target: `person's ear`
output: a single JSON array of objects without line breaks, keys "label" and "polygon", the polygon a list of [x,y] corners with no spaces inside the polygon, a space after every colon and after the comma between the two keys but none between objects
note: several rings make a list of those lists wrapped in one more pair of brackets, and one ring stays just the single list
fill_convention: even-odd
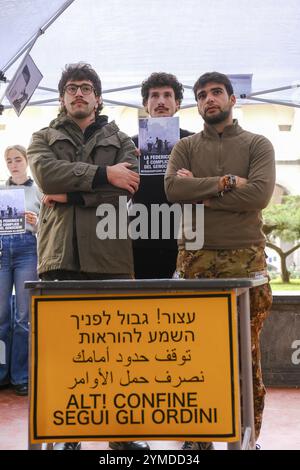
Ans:
[{"label": "person's ear", "polygon": [[230,100],[233,107],[236,103],[236,98],[234,94],[233,93],[230,97]]},{"label": "person's ear", "polygon": [[144,99],[143,102],[144,109],[147,114],[149,114],[148,105],[148,99]]},{"label": "person's ear", "polygon": [[102,96],[97,96],[96,98],[97,104],[94,109],[95,109],[96,112],[98,108],[98,106],[103,104],[103,101]]}]

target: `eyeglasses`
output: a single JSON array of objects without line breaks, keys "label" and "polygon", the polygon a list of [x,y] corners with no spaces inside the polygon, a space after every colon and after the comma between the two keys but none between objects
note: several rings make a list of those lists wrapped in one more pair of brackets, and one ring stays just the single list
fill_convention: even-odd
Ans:
[{"label": "eyeglasses", "polygon": [[94,87],[88,84],[77,85],[75,84],[70,84],[66,86],[65,85],[64,91],[71,95],[75,96],[79,87],[80,89],[82,94],[85,95],[89,95],[94,91],[95,91]]}]

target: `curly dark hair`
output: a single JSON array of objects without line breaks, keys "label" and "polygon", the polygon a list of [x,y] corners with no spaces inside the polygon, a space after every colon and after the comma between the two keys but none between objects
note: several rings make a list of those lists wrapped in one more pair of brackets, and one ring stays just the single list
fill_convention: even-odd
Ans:
[{"label": "curly dark hair", "polygon": [[[70,80],[88,80],[92,82],[94,87],[95,93],[96,96],[101,97],[102,90],[101,81],[96,71],[92,68],[90,64],[82,62],[72,64],[67,64],[63,70],[62,75],[58,84],[59,95],[61,98],[64,94],[64,90],[66,83]],[[101,102],[98,107],[96,111],[97,116],[103,108],[103,103]]]},{"label": "curly dark hair", "polygon": [[175,99],[178,100],[180,106],[183,97],[183,93],[184,89],[182,84],[178,80],[175,75],[169,73],[159,72],[153,73],[146,79],[142,83],[141,89],[141,93],[143,100],[143,105],[146,106],[149,96],[149,92],[150,88],[155,88],[167,86],[171,87],[174,91]]},{"label": "curly dark hair", "polygon": [[203,87],[208,83],[213,82],[221,84],[223,84],[229,96],[233,95],[234,93],[233,89],[232,84],[227,75],[217,72],[209,72],[200,76],[193,86],[193,89],[196,102],[197,100],[197,93],[198,89]]}]

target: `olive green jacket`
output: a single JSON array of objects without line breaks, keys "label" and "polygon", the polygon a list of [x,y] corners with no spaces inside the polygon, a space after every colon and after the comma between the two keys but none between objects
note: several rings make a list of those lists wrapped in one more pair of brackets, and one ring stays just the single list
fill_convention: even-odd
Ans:
[{"label": "olive green jacket", "polygon": [[99,205],[105,203],[111,203],[110,210],[115,208],[117,222],[119,215],[119,196],[124,196],[122,227],[123,232],[127,230],[126,207],[129,192],[105,183],[96,189],[92,188],[93,179],[99,166],[104,167],[127,161],[132,164],[131,170],[137,171],[138,167],[134,144],[128,136],[120,131],[114,122],[109,123],[98,129],[84,144],[84,137],[80,128],[65,114],[50,122],[50,126],[34,133],[28,151],[29,164],[35,180],[42,192],[46,194],[79,193],[84,204],[57,204],[51,209],[42,204],[38,233],[38,273],[55,270],[66,270],[105,274],[133,274],[132,248],[130,239],[118,239],[118,233],[115,239],[101,239],[96,234],[97,225],[108,215],[102,211],[102,216],[95,214]]}]

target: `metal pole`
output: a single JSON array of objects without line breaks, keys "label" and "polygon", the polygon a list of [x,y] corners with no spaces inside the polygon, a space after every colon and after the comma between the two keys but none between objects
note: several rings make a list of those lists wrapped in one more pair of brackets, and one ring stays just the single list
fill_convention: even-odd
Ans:
[{"label": "metal pole", "polygon": [[[28,41],[17,53],[4,67],[1,72],[5,72],[8,68],[12,66],[15,61],[26,51],[26,53],[23,58],[13,77],[10,81],[14,80],[17,74],[26,58],[29,54],[34,45],[37,40],[46,30],[63,12],[74,0],[68,0],[50,19],[47,23],[36,32],[33,38]],[[1,104],[6,94],[6,88],[4,93],[0,99]]]},{"label": "metal pole", "polygon": [[103,95],[103,101],[104,105],[106,103],[121,106],[129,107],[137,109],[144,109],[140,106],[131,104],[124,102],[117,101],[106,99]]},{"label": "metal pole", "polygon": [[300,86],[300,84],[297,83],[297,84],[285,86],[280,87],[271,89],[268,89],[252,93],[251,92],[248,96],[247,94],[247,98],[251,98],[254,96],[259,95],[276,92],[278,91],[282,91],[294,88],[299,88]]},{"label": "metal pole", "polygon": [[[230,450],[241,450],[242,447],[241,442],[241,436],[239,440],[235,442],[227,443],[227,449]],[[238,397],[239,401],[239,426],[240,432],[242,432],[241,423],[241,412],[242,414],[241,405],[241,391],[239,386],[239,393]],[[238,374],[239,384],[240,382],[240,377],[241,373],[240,366],[240,349],[238,346],[237,351],[238,359],[237,357],[238,369]],[[238,337],[237,339],[239,344],[239,336],[240,338],[239,330],[240,328],[239,315],[237,312],[238,318],[238,329],[237,333]],[[241,296],[241,289],[236,289],[236,303],[237,301],[238,296]],[[238,308],[237,311],[238,313]]]},{"label": "metal pole", "polygon": [[32,317],[33,319],[32,310],[32,296],[35,295],[41,295],[41,289],[37,289],[36,288],[35,293],[32,288],[30,291],[29,306],[30,317],[29,328],[29,396],[28,419],[28,450],[41,450],[43,445],[39,443],[35,444],[32,443],[30,438],[31,434],[31,416],[32,398],[31,400],[32,395],[32,391],[31,386],[32,382],[31,377],[33,372],[31,368],[32,346],[31,335],[32,337]]},{"label": "metal pole", "polygon": [[284,102],[286,101],[267,99],[250,96],[246,98],[255,101],[267,103],[274,104],[278,104],[284,106],[300,108],[300,104],[296,104],[291,102]]},{"label": "metal pole", "polygon": [[28,53],[32,48],[39,36],[45,32],[48,28],[71,4],[75,0],[69,0],[64,3],[64,4],[48,21],[45,25],[39,28],[38,30],[30,40],[17,52],[15,56],[11,58],[9,62],[3,67],[2,71],[5,72],[8,68],[12,66],[17,59],[27,50],[29,49]]},{"label": "metal pole", "polygon": [[240,310],[239,314],[240,326],[240,355],[241,359],[240,361],[242,393],[242,408],[243,426],[244,430],[250,428],[250,444],[249,448],[255,449],[255,436],[254,413],[253,386],[252,367],[251,338],[250,315],[250,310],[249,289],[240,296]]}]

